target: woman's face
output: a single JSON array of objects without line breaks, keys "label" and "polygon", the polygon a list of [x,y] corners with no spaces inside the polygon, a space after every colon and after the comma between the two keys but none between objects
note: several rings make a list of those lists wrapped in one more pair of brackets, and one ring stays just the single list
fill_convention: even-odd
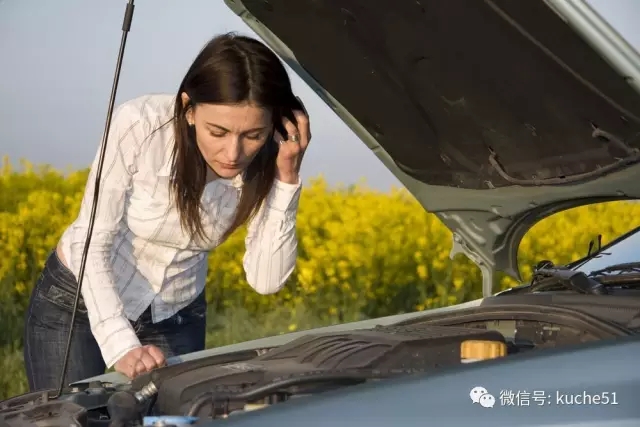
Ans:
[{"label": "woman's face", "polygon": [[[195,125],[197,144],[204,158],[211,169],[221,178],[229,179],[234,177],[246,169],[261,148],[267,141],[272,131],[272,117],[270,112],[264,109],[248,103],[235,105],[213,104],[198,104],[186,112],[187,123]],[[183,93],[183,103],[188,103],[188,97]]]}]

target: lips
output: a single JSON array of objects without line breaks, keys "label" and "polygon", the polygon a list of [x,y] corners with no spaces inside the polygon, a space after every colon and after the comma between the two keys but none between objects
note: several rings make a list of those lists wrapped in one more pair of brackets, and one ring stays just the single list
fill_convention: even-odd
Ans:
[{"label": "lips", "polygon": [[226,169],[236,169],[240,167],[240,164],[233,164],[218,162],[219,165]]}]

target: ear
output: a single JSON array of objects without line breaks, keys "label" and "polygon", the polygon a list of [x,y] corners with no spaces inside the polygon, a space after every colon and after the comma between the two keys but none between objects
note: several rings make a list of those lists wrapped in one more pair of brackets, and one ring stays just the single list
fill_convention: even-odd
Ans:
[{"label": "ear", "polygon": [[190,99],[186,92],[182,92],[181,95],[181,99],[183,108],[185,112],[185,118],[189,125],[192,125],[194,122],[193,112],[193,108],[191,108]]},{"label": "ear", "polygon": [[185,110],[188,106],[190,101],[190,98],[186,92],[182,92],[181,95],[182,105]]}]

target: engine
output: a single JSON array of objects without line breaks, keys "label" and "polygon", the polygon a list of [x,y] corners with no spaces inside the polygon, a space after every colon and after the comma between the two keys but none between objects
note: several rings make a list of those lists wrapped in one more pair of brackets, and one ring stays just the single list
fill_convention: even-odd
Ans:
[{"label": "engine", "polygon": [[305,336],[247,361],[210,366],[194,369],[165,379],[159,387],[156,408],[161,414],[187,414],[197,416],[224,416],[234,411],[243,410],[248,406],[265,405],[286,400],[293,396],[303,396],[353,384],[397,376],[428,372],[443,367],[459,364],[461,360],[461,347],[463,342],[473,341],[494,342],[504,344],[505,338],[497,331],[455,327],[417,325],[400,327],[379,327],[367,330]]},{"label": "engine", "polygon": [[188,415],[200,419],[223,418],[232,414],[256,409],[293,398],[299,398],[369,381],[378,381],[395,377],[428,373],[444,367],[460,364],[463,343],[474,342],[494,343],[505,346],[505,339],[500,332],[469,327],[413,325],[409,326],[387,326],[341,333],[309,334],[282,346],[258,353],[253,351],[195,361],[159,369],[136,380],[130,389],[117,390],[104,384],[90,384],[67,391],[64,397],[54,400],[48,400],[49,393],[35,393],[14,398],[0,404],[0,427],[15,427],[68,425],[75,426],[141,425],[143,415]]},{"label": "engine", "polygon": [[[97,382],[82,384],[66,390],[60,398],[52,399],[54,392],[34,393],[16,397],[0,403],[0,427],[65,426],[91,427],[155,425],[154,420],[179,427],[191,420],[203,421],[228,417],[294,399],[307,399],[319,394],[363,383],[417,375],[428,377],[431,373],[477,359],[493,358],[531,350],[536,351],[627,335],[634,332],[620,325],[637,311],[610,310],[611,316],[594,317],[578,310],[548,306],[542,310],[539,305],[488,306],[428,319],[415,319],[405,324],[329,333],[310,333],[278,347],[222,354],[169,366],[141,376],[126,385],[114,385]],[[179,420],[167,416],[183,416]]]}]

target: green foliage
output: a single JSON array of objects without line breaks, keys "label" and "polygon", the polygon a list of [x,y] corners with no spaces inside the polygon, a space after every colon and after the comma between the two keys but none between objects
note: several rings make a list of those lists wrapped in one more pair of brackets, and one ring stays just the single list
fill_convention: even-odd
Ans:
[{"label": "green foliage", "polygon": [[[428,213],[404,190],[382,193],[357,185],[346,188],[330,188],[319,178],[303,190],[297,222],[299,256],[297,268],[284,290],[275,295],[264,296],[253,292],[246,282],[242,269],[245,229],[240,230],[210,255],[206,293],[210,307],[208,345],[218,345],[323,325],[450,305],[479,297],[481,293],[480,271],[463,256],[450,261],[451,234],[434,215]],[[6,161],[0,173],[0,322],[5,330],[0,342],[0,399],[25,391],[21,346],[23,321],[31,290],[49,253],[55,246],[61,234],[77,215],[88,171],[71,172],[66,175],[47,167],[35,168],[24,162],[22,171],[14,171]],[[523,240],[519,253],[521,269],[526,279],[531,273],[531,266],[543,258],[562,264],[583,256],[591,239],[600,232],[605,242],[640,224],[640,203],[613,202],[606,204],[587,206],[560,213],[537,224]],[[499,288],[515,285],[511,278],[500,276]]]}]

